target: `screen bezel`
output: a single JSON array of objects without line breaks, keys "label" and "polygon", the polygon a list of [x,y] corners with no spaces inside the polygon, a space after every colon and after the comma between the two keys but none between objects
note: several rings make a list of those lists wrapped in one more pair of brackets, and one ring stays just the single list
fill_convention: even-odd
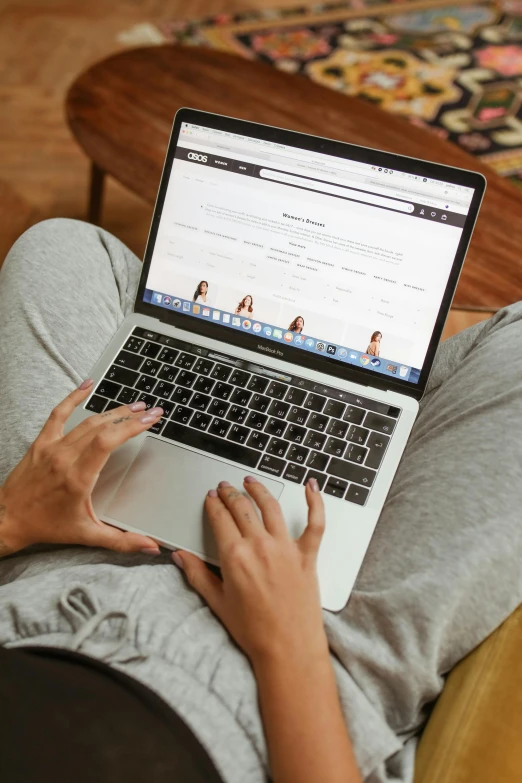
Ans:
[{"label": "screen bezel", "polygon": [[268,354],[257,346],[274,348],[274,341],[247,332],[243,333],[214,322],[208,322],[142,301],[144,294],[181,127],[184,122],[239,134],[350,160],[388,168],[469,187],[475,190],[429,344],[424,363],[417,383],[385,375],[332,358],[311,353],[287,344],[277,344],[284,360],[303,368],[308,368],[366,386],[405,393],[419,400],[423,395],[444,326],[461,272],[486,185],[486,178],[479,173],[338,141],[182,107],[175,116],[144,256],[143,266],[134,306],[135,311],[152,317],[175,327],[216,339],[230,345],[252,350],[266,361]]}]

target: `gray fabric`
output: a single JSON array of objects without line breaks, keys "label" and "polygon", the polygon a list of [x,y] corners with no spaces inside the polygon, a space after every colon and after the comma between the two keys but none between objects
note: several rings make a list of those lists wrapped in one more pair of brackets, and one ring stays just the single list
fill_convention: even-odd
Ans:
[{"label": "gray fabric", "polygon": [[[420,413],[348,605],[340,614],[323,613],[344,713],[361,770],[368,783],[412,780],[417,734],[451,667],[493,631],[522,602],[520,461],[522,433],[522,307],[519,302],[441,346]],[[45,548],[11,557],[0,563],[0,645],[48,644],[77,649],[108,662],[153,688],[176,708],[208,750],[227,783],[252,783],[266,779],[267,757],[253,675],[246,659],[165,554],[158,559],[71,547]],[[39,431],[51,407],[83,380],[132,305],[141,265],[115,237],[84,223],[53,219],[30,229],[13,247],[0,273],[0,482],[12,469]]]}]

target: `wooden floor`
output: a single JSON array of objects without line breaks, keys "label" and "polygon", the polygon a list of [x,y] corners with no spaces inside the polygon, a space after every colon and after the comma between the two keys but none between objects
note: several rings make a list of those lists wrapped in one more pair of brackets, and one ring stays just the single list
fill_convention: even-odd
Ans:
[{"label": "wooden floor", "polygon": [[[63,107],[66,90],[77,75],[96,61],[123,48],[117,36],[143,23],[189,18],[236,11],[305,4],[303,0],[87,0],[0,0],[0,263],[10,246],[23,230],[39,220],[56,216],[85,219],[89,169],[87,160],[71,135],[64,118]],[[103,226],[121,239],[141,258],[151,216],[151,208],[111,180],[107,189]],[[452,311],[446,327],[445,338],[491,314]]]}]

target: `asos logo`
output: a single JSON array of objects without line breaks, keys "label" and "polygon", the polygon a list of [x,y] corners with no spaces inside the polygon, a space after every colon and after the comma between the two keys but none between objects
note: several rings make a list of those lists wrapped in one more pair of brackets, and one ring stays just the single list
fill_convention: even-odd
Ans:
[{"label": "asos logo", "polygon": [[207,162],[207,155],[204,155],[192,152],[188,152],[188,159],[205,163]]}]

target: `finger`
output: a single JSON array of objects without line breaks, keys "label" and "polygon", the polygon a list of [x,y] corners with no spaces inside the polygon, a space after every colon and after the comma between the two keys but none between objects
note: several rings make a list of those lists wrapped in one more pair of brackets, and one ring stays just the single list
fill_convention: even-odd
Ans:
[{"label": "finger", "polygon": [[262,521],[257,513],[251,500],[227,482],[223,480],[218,486],[217,490],[220,498],[231,514],[240,532],[244,536],[253,536],[266,535],[266,530]]},{"label": "finger", "polygon": [[181,567],[185,572],[188,582],[205,601],[213,612],[219,617],[221,617],[222,604],[223,598],[223,583],[218,577],[207,568],[203,560],[191,553],[177,551],[172,556],[175,563],[174,556],[182,563]]},{"label": "finger", "polygon": [[93,380],[89,379],[84,382],[53,409],[39,435],[36,441],[50,441],[55,440],[63,436],[63,428],[67,420],[77,406],[87,399],[91,391]]},{"label": "finger", "polygon": [[129,412],[136,413],[144,412],[146,408],[146,402],[140,401],[127,405],[122,405],[118,407],[102,413],[88,416],[78,425],[63,437],[62,444],[65,446],[70,446],[76,443],[86,435],[90,433],[105,422],[114,420]]},{"label": "finger", "polygon": [[149,537],[135,533],[122,531],[112,526],[99,521],[96,526],[90,525],[86,532],[83,541],[77,542],[87,546],[94,546],[106,548],[114,551],[126,553],[141,552],[145,552],[152,555],[156,554],[160,555],[160,549],[156,541]]},{"label": "finger", "polygon": [[225,550],[241,538],[241,534],[231,514],[219,496],[217,490],[211,489],[208,493],[205,500],[205,508],[209,521],[210,525],[215,537],[220,557]]},{"label": "finger", "polygon": [[298,540],[298,545],[303,553],[316,556],[321,542],[325,527],[325,517],[324,504],[317,480],[312,478],[307,482],[305,490],[305,495],[308,506],[308,524],[304,531]]},{"label": "finger", "polygon": [[263,522],[266,529],[271,535],[278,536],[289,537],[288,531],[280,505],[263,483],[260,482],[252,476],[247,476],[244,481],[244,487],[257,505],[261,513]]}]

